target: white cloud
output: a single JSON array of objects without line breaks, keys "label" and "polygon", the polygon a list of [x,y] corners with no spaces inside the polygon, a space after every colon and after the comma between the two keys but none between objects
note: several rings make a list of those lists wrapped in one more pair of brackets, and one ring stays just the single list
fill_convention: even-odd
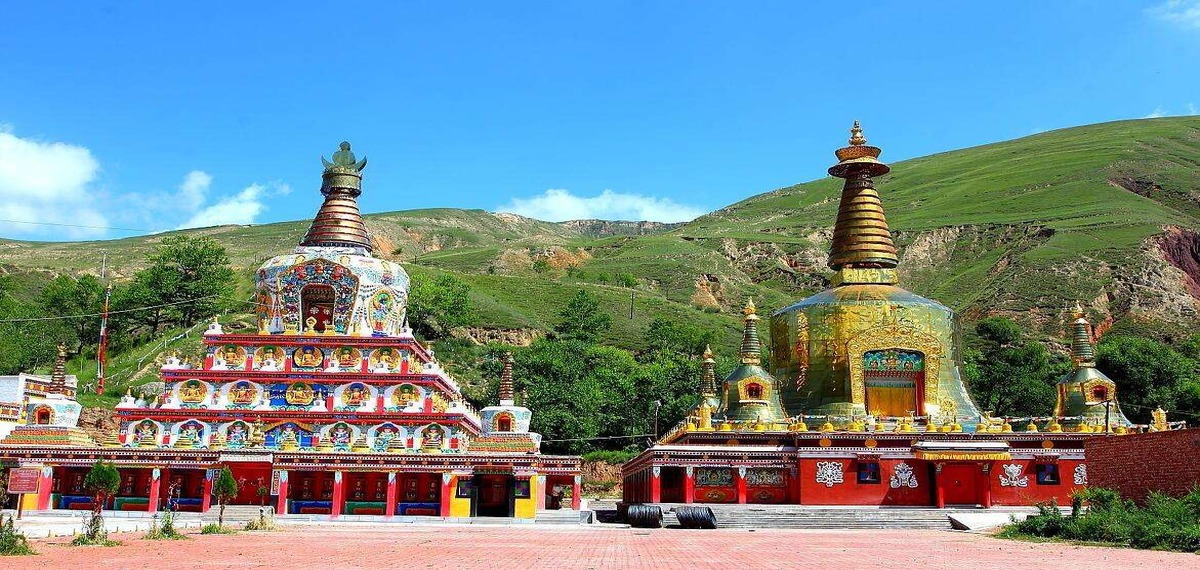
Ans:
[{"label": "white cloud", "polygon": [[1159,118],[1169,116],[1169,114],[1166,110],[1161,107],[1156,107],[1152,112],[1143,118]]},{"label": "white cloud", "polygon": [[[8,125],[0,125],[0,219],[9,221],[1,222],[8,230],[2,233],[23,237],[52,235],[74,239],[102,236],[106,232],[103,228],[82,226],[105,226],[108,222],[106,216],[99,211],[92,186],[101,167],[88,148],[60,142],[45,142],[15,136]],[[57,229],[47,231],[53,225],[60,225]]]},{"label": "white cloud", "polygon": [[193,170],[186,174],[183,182],[178,189],[177,196],[180,202],[180,206],[186,208],[187,211],[193,211],[201,207],[206,200],[208,191],[211,185],[212,180],[212,176],[200,170]]},{"label": "white cloud", "polygon": [[[291,188],[285,184],[277,183],[260,184],[255,182],[234,195],[221,198],[215,203],[202,208],[197,211],[177,229],[203,227],[231,224],[249,224],[255,222],[258,216],[267,209],[266,198],[289,193]],[[191,176],[199,171],[192,171],[179,190],[183,192],[190,182],[196,182]]]},{"label": "white cloud", "polygon": [[641,221],[676,222],[689,221],[705,213],[702,209],[679,204],[669,199],[605,190],[595,197],[579,197],[564,189],[548,189],[542,194],[529,198],[513,198],[507,205],[501,206],[498,210],[547,221],[560,221],[580,219],[632,220]]},{"label": "white cloud", "polygon": [[1187,115],[1192,116],[1200,114],[1195,104],[1189,102],[1186,106],[1187,111]]},{"label": "white cloud", "polygon": [[1169,0],[1153,7],[1146,9],[1146,13],[1154,18],[1180,27],[1185,29],[1200,30],[1200,0]]}]

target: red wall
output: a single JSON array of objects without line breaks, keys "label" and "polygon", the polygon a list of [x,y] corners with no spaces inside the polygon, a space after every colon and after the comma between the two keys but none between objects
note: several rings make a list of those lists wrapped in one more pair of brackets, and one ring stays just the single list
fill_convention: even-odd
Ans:
[{"label": "red wall", "polygon": [[[1073,490],[1083,487],[1074,484],[1074,470],[1084,461],[1063,459],[1058,461],[1059,484],[1037,484],[1037,461],[1026,459],[1015,459],[1008,461],[993,461],[988,475],[993,505],[1026,506],[1054,501],[1061,505],[1070,505]],[[1027,478],[1026,487],[1002,485],[1001,478],[1004,474],[1003,465],[1018,464],[1023,466],[1022,476]],[[1089,454],[1088,463],[1091,459]]]},{"label": "red wall", "polygon": [[1099,436],[1087,438],[1085,445],[1088,461],[1089,486],[1115,489],[1125,496],[1141,502],[1150,493],[1155,491],[1179,497],[1200,485],[1200,463],[1196,460],[1200,451],[1200,428],[1118,436]]},{"label": "red wall", "polygon": [[[932,485],[925,462],[916,460],[880,459],[880,483],[858,483],[858,459],[813,459],[805,458],[800,460],[800,503],[811,505],[933,505]],[[837,461],[842,463],[843,482],[830,486],[816,481],[817,462]],[[912,467],[918,483],[917,489],[908,487],[892,488],[888,483],[898,463],[906,463]]]}]

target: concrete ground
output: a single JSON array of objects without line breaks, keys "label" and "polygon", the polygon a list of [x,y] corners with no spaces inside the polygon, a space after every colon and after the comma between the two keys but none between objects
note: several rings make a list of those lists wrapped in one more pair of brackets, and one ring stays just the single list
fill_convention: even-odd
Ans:
[{"label": "concrete ground", "polygon": [[188,541],[145,541],[138,533],[113,536],[125,543],[115,547],[69,547],[67,538],[35,540],[36,557],[0,558],[0,568],[95,568],[101,559],[106,570],[178,567],[211,569],[246,568],[318,568],[322,570],[373,568],[487,569],[496,568],[630,569],[635,568],[999,568],[1111,569],[1200,567],[1198,555],[1100,547],[1008,541],[981,534],[944,531],[868,530],[845,531],[628,529],[603,526],[577,527],[427,525],[415,526],[340,523],[299,525],[268,533],[242,533],[224,536],[193,534]]}]

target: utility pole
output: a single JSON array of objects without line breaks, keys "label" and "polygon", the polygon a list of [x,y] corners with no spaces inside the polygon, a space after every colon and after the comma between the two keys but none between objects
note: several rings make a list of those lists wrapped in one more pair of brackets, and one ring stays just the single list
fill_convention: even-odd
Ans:
[{"label": "utility pole", "polygon": [[629,318],[632,320],[634,317],[634,292],[631,288],[630,295]]}]

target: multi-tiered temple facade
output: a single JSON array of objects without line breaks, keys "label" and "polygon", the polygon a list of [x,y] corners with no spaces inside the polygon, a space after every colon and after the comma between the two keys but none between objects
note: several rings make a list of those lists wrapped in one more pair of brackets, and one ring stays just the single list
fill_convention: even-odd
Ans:
[{"label": "multi-tiered temple facade", "polygon": [[[780,503],[822,505],[944,506],[949,505],[1027,505],[1052,499],[1068,504],[1071,492],[1087,483],[1084,442],[1093,433],[1126,433],[1130,424],[1118,408],[1115,384],[1094,367],[1091,329],[1079,308],[1074,314],[1072,356],[1076,368],[1058,383],[1058,406],[1044,418],[995,419],[979,411],[962,383],[958,320],[952,309],[899,288],[898,257],[873,178],[890,172],[855,122],[849,146],[835,151],[839,162],[828,170],[831,175],[845,179],[829,255],[834,287],[774,312],[770,320],[770,364],[762,367],[755,305],[747,305],[740,365],[718,386],[710,353],[705,355],[699,403],[686,421],[624,467],[624,499],[636,503]],[[1165,419],[1159,418],[1158,429],[1166,429]]]},{"label": "multi-tiered temple facade", "polygon": [[365,159],[358,162],[345,142],[323,172],[323,205],[296,251],[267,260],[256,273],[257,331],[228,333],[215,321],[203,335],[204,360],[194,365],[171,355],[161,369],[165,392],[149,401],[127,394],[115,411],[121,428],[101,445],[51,445],[58,430],[78,434],[71,426],[25,426],[0,445],[0,456],[9,466],[38,466],[43,472],[39,495],[30,497],[31,508],[90,509],[92,497],[82,489],[84,476],[96,459],[114,460],[123,481],[110,509],[157,511],[168,497],[181,510],[205,511],[211,506],[214,470],[227,465],[241,484],[237,504],[273,503],[278,513],[294,514],[533,518],[535,511],[569,492],[579,508],[579,458],[540,455],[540,435],[529,432],[531,410],[514,405],[510,362],[506,361],[499,404],[478,412],[465,401],[455,381],[413,335],[405,318],[409,276],[399,264],[377,258],[357,205]]}]

